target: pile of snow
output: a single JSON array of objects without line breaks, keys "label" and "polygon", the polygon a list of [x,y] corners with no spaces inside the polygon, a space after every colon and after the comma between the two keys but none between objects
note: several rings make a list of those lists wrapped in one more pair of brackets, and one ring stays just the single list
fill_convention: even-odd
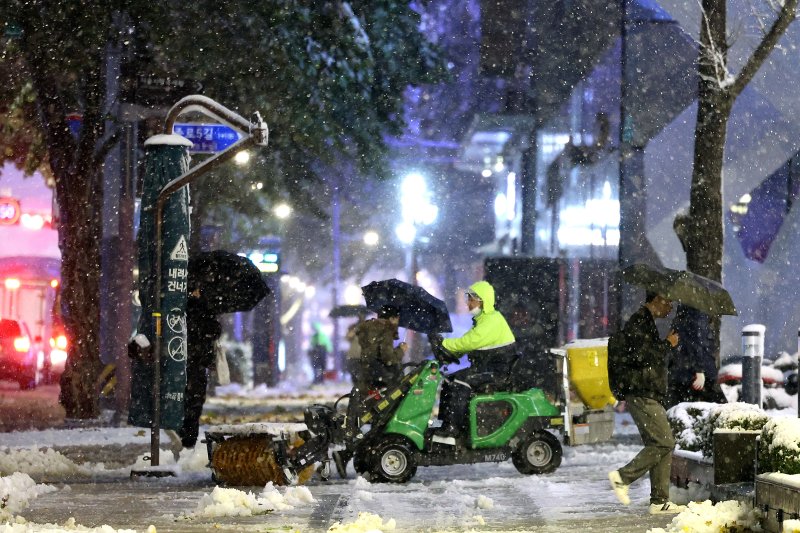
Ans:
[{"label": "pile of snow", "polygon": [[[106,525],[95,527],[87,527],[77,524],[74,518],[70,518],[63,525],[51,524],[40,524],[28,522],[22,517],[16,517],[15,521],[0,524],[0,533],[72,533],[76,532],[91,533],[137,533],[137,530],[123,529],[115,529],[110,526]],[[150,525],[146,533],[157,533],[155,527]]]},{"label": "pile of snow", "polygon": [[659,528],[650,529],[647,533],[683,533],[687,532],[698,533],[717,533],[721,531],[745,531],[760,529],[758,514],[751,505],[734,500],[721,502],[714,504],[707,500],[703,502],[692,502],[688,504],[687,510],[674,517],[667,529]]},{"label": "pile of snow", "polygon": [[[74,477],[89,477],[93,469],[78,465],[52,448],[40,449],[34,446],[26,449],[16,449],[4,447],[0,448],[0,475],[17,472],[27,474],[32,477],[41,479],[47,477],[48,479]],[[102,465],[98,465],[101,470]]]},{"label": "pile of snow", "polygon": [[9,476],[0,477],[0,521],[7,520],[27,507],[30,500],[34,499],[40,495],[58,490],[52,486],[37,484],[29,475],[22,473],[15,473]]},{"label": "pile of snow", "polygon": [[[185,448],[180,450],[177,460],[171,452],[163,450],[159,458],[161,467],[171,467],[170,469],[178,476],[190,473],[198,473],[209,474],[208,461],[209,463],[207,447],[199,445],[193,448]],[[139,456],[132,467],[124,469],[125,471],[136,470],[146,470],[150,468],[149,452]]]},{"label": "pile of snow", "polygon": [[328,530],[328,533],[383,533],[396,530],[396,523],[394,519],[390,519],[384,523],[382,518],[378,515],[366,512],[360,512],[357,519],[353,522],[343,524],[339,522],[334,523]]},{"label": "pile of snow", "polygon": [[259,497],[252,493],[230,488],[215,487],[211,493],[204,495],[199,503],[196,511],[191,516],[200,517],[251,516],[263,514],[275,511],[290,510],[316,501],[307,487],[287,487],[283,494],[271,483],[267,483]]},{"label": "pile of snow", "polygon": [[[137,444],[150,445],[150,430],[141,428],[131,427],[116,428],[112,427],[96,427],[94,428],[55,429],[42,430],[22,431],[3,434],[3,446],[10,448],[29,448],[33,446],[41,447],[74,446],[97,446]],[[162,443],[169,440],[166,434],[162,430],[161,437]]]}]

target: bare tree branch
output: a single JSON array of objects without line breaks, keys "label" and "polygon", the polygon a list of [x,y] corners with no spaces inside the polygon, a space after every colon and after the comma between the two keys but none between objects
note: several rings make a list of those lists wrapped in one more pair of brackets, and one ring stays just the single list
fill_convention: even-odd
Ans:
[{"label": "bare tree branch", "polygon": [[785,32],[790,24],[795,20],[798,0],[785,0],[775,20],[769,30],[748,59],[744,66],[734,81],[730,89],[732,97],[736,98],[743,90],[752,79],[763,63],[775,47],[780,38]]}]

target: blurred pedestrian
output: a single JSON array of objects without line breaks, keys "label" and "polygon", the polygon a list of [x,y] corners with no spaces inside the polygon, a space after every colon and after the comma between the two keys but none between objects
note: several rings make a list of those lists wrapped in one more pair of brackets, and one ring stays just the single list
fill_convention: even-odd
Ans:
[{"label": "blurred pedestrian", "polygon": [[693,402],[697,401],[719,403],[726,403],[726,399],[717,381],[717,368],[714,354],[712,330],[709,315],[689,306],[679,305],[671,327],[679,336],[680,342],[672,351],[669,368],[667,408],[682,402]]},{"label": "blurred pedestrian", "polygon": [[[391,306],[384,306],[378,313],[377,318],[362,322],[355,329],[355,335],[360,347],[359,364],[354,365],[353,382],[346,417],[346,430],[349,438],[353,438],[359,431],[358,419],[362,416],[369,390],[397,384],[402,377],[402,360],[408,348],[406,342],[401,342],[395,348],[394,341],[398,339],[399,309]],[[333,454],[334,461],[339,474],[342,478],[346,478],[346,464],[353,456],[353,449],[349,446],[347,449]]]},{"label": "blurred pedestrian", "polygon": [[670,514],[682,512],[686,508],[669,501],[670,472],[675,441],[663,405],[667,388],[667,363],[671,349],[677,345],[679,340],[677,335],[673,330],[662,341],[654,319],[667,317],[672,308],[672,302],[659,294],[648,292],[644,305],[630,317],[622,329],[620,339],[609,345],[609,382],[616,399],[625,401],[644,443],[644,448],[628,463],[619,469],[609,472],[608,476],[613,490],[621,503],[626,505],[630,504],[629,485],[649,472],[651,485],[649,514]]},{"label": "blurred pedestrian", "polygon": [[357,374],[360,370],[361,348],[356,332],[357,328],[365,321],[366,314],[360,313],[357,320],[348,327],[345,337],[349,344],[346,356],[347,371],[349,372],[353,383],[357,380]]},{"label": "blurred pedestrian", "polygon": [[186,385],[184,397],[184,416],[183,425],[179,433],[183,446],[187,448],[193,448],[196,444],[199,432],[199,422],[207,392],[209,368],[213,365],[216,359],[216,343],[223,331],[215,313],[210,312],[204,302],[200,297],[200,289],[196,288],[188,295],[186,316],[187,330],[187,346]]},{"label": "blurred pedestrian", "polygon": [[310,340],[309,355],[314,375],[313,384],[319,384],[323,382],[324,374],[327,364],[327,356],[332,350],[332,345],[329,338],[322,328],[322,324],[318,322],[313,322],[312,327],[314,332]]},{"label": "blurred pedestrian", "polygon": [[[679,305],[672,326],[680,338],[680,343],[673,352],[669,367],[669,390],[667,405],[671,407],[681,402],[694,401],[703,401],[717,403],[726,403],[726,399],[717,381],[718,370],[716,361],[713,328],[710,315],[689,306]],[[674,218],[673,227],[685,253],[687,250],[687,235],[689,218],[687,213],[680,213]]]}]

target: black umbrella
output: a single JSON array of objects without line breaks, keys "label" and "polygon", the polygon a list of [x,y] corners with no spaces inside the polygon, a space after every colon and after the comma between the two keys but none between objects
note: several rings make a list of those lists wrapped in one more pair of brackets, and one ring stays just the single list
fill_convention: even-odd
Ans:
[{"label": "black umbrella", "polygon": [[391,306],[400,310],[399,326],[426,334],[453,331],[448,311],[445,303],[421,288],[396,279],[389,279],[380,281],[374,281],[362,288],[367,308],[378,313],[383,306]]},{"label": "black umbrella", "polygon": [[260,271],[248,258],[221,250],[204,252],[190,258],[188,268],[188,283],[189,293],[199,288],[201,301],[211,313],[218,314],[252,310],[269,291]]},{"label": "black umbrella", "polygon": [[656,267],[640,264],[625,268],[622,272],[623,278],[630,283],[643,287],[647,291],[656,292],[667,298],[697,309],[711,315],[738,315],[737,311],[728,291],[719,283],[710,279],[688,271],[679,271],[660,267]]},{"label": "black umbrella", "polygon": [[330,318],[340,318],[353,317],[365,315],[371,312],[365,305],[339,305],[332,309],[329,315]]}]

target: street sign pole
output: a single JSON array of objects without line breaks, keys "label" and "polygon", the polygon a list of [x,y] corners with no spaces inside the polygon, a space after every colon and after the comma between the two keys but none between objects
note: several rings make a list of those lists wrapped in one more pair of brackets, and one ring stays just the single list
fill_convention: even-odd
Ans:
[{"label": "street sign pole", "polygon": [[171,108],[167,116],[164,132],[169,136],[174,129],[176,119],[181,114],[187,112],[199,112],[232,126],[243,133],[243,138],[233,144],[223,151],[185,172],[165,185],[160,191],[156,202],[154,235],[156,243],[155,264],[155,287],[151,312],[155,322],[155,331],[153,347],[154,360],[153,407],[153,414],[151,422],[151,448],[150,452],[151,470],[132,471],[130,476],[164,476],[163,470],[156,469],[159,465],[161,416],[160,407],[160,361],[162,346],[162,284],[163,280],[162,263],[164,208],[170,196],[197,178],[208,173],[234,157],[239,151],[255,146],[266,146],[268,141],[268,126],[256,111],[253,121],[249,121],[211,99],[200,95],[192,95],[182,99]]}]

